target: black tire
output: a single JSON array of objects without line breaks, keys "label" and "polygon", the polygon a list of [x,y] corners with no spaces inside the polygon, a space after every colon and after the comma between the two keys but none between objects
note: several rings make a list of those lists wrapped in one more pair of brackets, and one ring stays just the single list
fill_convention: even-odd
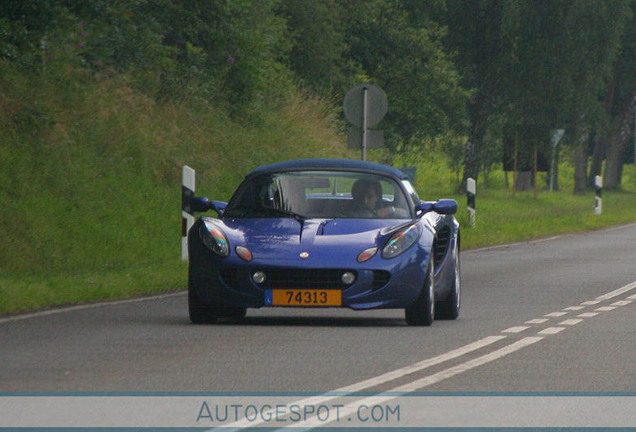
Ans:
[{"label": "black tire", "polygon": [[461,288],[460,265],[459,247],[455,252],[455,260],[453,285],[450,292],[445,300],[437,302],[435,312],[436,312],[435,319],[450,320],[456,320],[459,315],[461,303]]},{"label": "black tire", "polygon": [[431,252],[424,285],[419,296],[413,304],[405,309],[405,316],[407,324],[411,326],[428,326],[432,325],[435,315],[434,286],[434,272],[433,253]]},{"label": "black tire", "polygon": [[203,303],[197,294],[189,280],[188,287],[188,305],[190,321],[194,324],[211,324],[216,323],[219,317],[218,309],[212,306]]},{"label": "black tire", "polygon": [[246,308],[240,308],[224,307],[218,309],[218,314],[219,318],[226,318],[236,322],[240,321],[245,318],[247,310]]},{"label": "black tire", "polygon": [[214,324],[221,318],[226,318],[236,322],[242,320],[246,315],[246,308],[239,308],[216,306],[210,305],[202,301],[197,294],[192,282],[189,279],[188,286],[188,298],[189,316],[192,323],[197,324]]}]

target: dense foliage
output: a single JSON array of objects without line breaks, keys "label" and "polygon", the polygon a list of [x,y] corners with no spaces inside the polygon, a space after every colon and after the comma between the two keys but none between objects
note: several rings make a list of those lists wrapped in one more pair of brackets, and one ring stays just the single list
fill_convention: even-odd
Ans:
[{"label": "dense foliage", "polygon": [[[608,186],[620,186],[622,165],[631,159],[629,140],[636,92],[634,42],[636,0],[437,0],[433,1],[393,0],[132,0],[124,1],[6,0],[0,14],[0,57],[22,73],[37,74],[62,55],[68,68],[83,67],[99,75],[109,71],[127,75],[135,87],[155,100],[197,98],[220,106],[231,118],[245,122],[257,122],[261,112],[277,107],[299,88],[327,99],[337,108],[348,87],[367,80],[381,86],[389,97],[390,109],[382,125],[390,151],[399,152],[442,138],[453,161],[464,159],[464,177],[477,177],[482,170],[503,162],[521,171],[545,169],[552,129],[565,129],[565,143],[576,161],[575,189],[580,192],[594,175],[600,174],[604,159]],[[458,156],[457,136],[465,136],[464,158]]]}]

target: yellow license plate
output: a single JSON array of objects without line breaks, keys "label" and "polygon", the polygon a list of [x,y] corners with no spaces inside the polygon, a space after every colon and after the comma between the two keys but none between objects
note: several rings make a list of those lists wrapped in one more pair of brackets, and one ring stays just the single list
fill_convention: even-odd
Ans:
[{"label": "yellow license plate", "polygon": [[266,291],[265,300],[265,304],[269,306],[342,306],[342,292],[339,290],[314,290],[292,289],[277,289]]}]

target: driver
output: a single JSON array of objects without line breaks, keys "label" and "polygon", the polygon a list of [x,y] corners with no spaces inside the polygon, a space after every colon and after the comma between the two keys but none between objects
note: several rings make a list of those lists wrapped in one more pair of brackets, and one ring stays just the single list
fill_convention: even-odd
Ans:
[{"label": "driver", "polygon": [[377,217],[381,218],[400,217],[405,217],[408,213],[405,209],[395,207],[388,205],[384,206],[382,199],[382,188],[380,182],[376,180],[366,179],[359,179],[354,184],[351,192],[354,204],[354,217]]}]

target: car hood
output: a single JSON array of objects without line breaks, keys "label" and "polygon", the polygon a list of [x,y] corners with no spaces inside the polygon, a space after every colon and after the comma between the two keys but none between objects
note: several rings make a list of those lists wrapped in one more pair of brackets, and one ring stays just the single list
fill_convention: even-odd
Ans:
[{"label": "car hood", "polygon": [[381,246],[393,230],[386,228],[396,225],[403,225],[404,220],[340,219],[316,219],[298,220],[291,218],[266,218],[246,219],[227,219],[214,221],[224,230],[232,247],[239,245],[248,247],[253,254],[254,260],[264,263],[279,262],[283,260],[298,260],[300,253],[305,252],[315,259],[325,260],[327,262],[342,259],[355,259],[362,250],[375,246]]}]

